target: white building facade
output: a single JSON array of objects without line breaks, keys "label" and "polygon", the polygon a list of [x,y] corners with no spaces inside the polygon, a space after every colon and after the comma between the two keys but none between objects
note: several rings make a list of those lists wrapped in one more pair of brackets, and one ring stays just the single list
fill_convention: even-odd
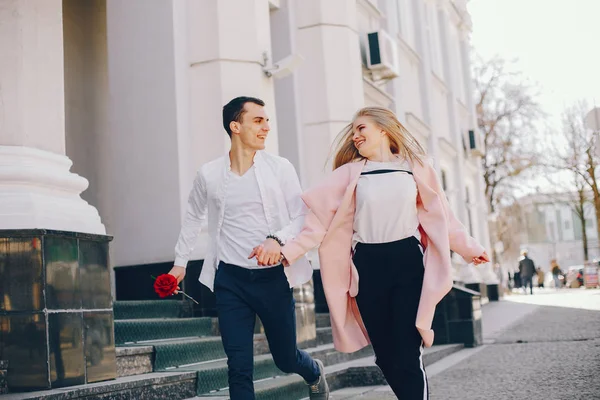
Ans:
[{"label": "white building facade", "polygon": [[[470,75],[469,42],[471,23],[463,0],[15,0],[0,0],[0,155],[0,229],[41,228],[113,235],[110,260],[114,268],[173,262],[173,251],[195,172],[204,163],[227,152],[229,140],[222,127],[221,107],[240,94],[264,99],[272,122],[267,151],[286,157],[295,165],[305,189],[314,184],[327,173],[332,141],[361,106],[378,105],[391,108],[434,158],[453,210],[473,235],[489,249],[486,205],[478,147],[478,138]],[[367,33],[384,30],[389,35],[395,56],[389,59],[399,77],[382,81],[366,67]],[[268,76],[264,71],[289,55],[300,55],[304,61],[287,77]],[[206,242],[203,238],[192,257],[198,261],[204,257]]]}]

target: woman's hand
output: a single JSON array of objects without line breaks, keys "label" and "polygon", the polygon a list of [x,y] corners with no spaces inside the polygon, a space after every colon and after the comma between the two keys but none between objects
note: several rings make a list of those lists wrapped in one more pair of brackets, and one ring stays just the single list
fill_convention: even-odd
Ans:
[{"label": "woman's hand", "polygon": [[248,258],[249,259],[256,257],[258,266],[271,266],[278,265],[281,261],[281,247],[278,242],[273,239],[266,239],[263,243],[253,249],[251,253]]},{"label": "woman's hand", "polygon": [[472,259],[473,264],[478,265],[484,263],[490,262],[490,261],[489,257],[485,251],[481,255]]}]

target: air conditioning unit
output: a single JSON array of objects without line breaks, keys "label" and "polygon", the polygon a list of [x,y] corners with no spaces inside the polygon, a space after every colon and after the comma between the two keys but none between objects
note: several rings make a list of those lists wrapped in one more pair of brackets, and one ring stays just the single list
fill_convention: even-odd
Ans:
[{"label": "air conditioning unit", "polygon": [[395,42],[389,34],[382,30],[367,34],[367,46],[366,50],[367,60],[367,67],[373,74],[374,79],[392,79],[399,76],[399,71],[397,51],[397,46]]},{"label": "air conditioning unit", "polygon": [[478,131],[473,130],[469,130],[468,133],[468,148],[473,156],[482,156],[484,155],[481,147],[480,135]]}]

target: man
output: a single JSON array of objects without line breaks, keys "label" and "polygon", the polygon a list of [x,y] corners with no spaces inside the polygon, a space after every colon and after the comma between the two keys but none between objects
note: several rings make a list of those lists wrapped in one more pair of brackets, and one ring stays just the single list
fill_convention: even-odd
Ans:
[{"label": "man", "polygon": [[520,259],[519,264],[519,271],[525,295],[527,292],[527,286],[529,286],[531,295],[533,292],[533,276],[536,272],[534,262],[529,258],[526,250],[524,250]]},{"label": "man", "polygon": [[[253,374],[253,337],[256,314],[262,322],[273,358],[279,369],[286,373],[298,373],[307,381],[310,399],[329,399],[329,392],[322,361],[313,359],[296,345],[295,306],[292,287],[308,282],[312,275],[312,269],[306,258],[286,267],[282,265],[281,246],[301,231],[306,210],[301,196],[301,187],[294,168],[288,160],[264,152],[266,139],[270,130],[269,121],[262,99],[238,96],[223,107],[223,126],[231,140],[230,154],[203,165],[198,172],[189,199],[187,210],[175,251],[176,255],[174,266],[170,272],[180,283],[185,275],[187,262],[198,237],[203,220],[208,219],[209,244],[199,281],[215,292],[218,317],[222,340],[227,357],[230,397],[234,400],[254,399]],[[256,244],[261,243],[262,257],[257,261],[250,256]]]}]

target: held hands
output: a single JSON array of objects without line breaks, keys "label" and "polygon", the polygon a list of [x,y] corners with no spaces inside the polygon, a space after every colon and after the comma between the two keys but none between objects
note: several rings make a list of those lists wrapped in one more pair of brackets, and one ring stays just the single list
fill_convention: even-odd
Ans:
[{"label": "held hands", "polygon": [[[184,278],[186,274],[186,268],[178,266],[173,266],[171,270],[167,273],[173,276],[177,279],[177,283],[179,284]],[[179,290],[181,290],[179,286],[177,286],[177,290],[173,294],[177,294]]]},{"label": "held hands", "polygon": [[259,266],[273,266],[278,264],[282,262],[283,257],[281,253],[281,247],[279,243],[273,239],[267,239],[262,243],[254,248],[248,258],[249,259],[256,257]]},{"label": "held hands", "polygon": [[472,259],[473,264],[478,265],[484,263],[486,263],[490,261],[489,257],[485,251],[481,255]]}]

